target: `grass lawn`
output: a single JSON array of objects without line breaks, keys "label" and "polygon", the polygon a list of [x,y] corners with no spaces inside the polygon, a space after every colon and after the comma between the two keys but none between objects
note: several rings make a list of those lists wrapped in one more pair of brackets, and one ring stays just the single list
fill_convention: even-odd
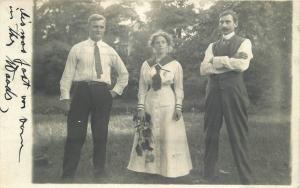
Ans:
[{"label": "grass lawn", "polygon": [[[130,184],[134,183],[149,184],[195,184],[200,177],[203,165],[202,161],[204,152],[203,114],[199,113],[184,113],[188,140],[194,168],[190,175],[183,177],[174,179],[166,178],[154,175],[149,175],[132,172],[126,169],[129,159],[134,133],[132,118],[130,112],[124,113],[123,114],[113,113],[110,121],[107,148],[107,160],[106,167],[108,176],[99,180],[93,180],[92,151],[92,141],[90,127],[89,128],[88,135],[82,151],[81,159],[77,170],[75,183],[99,183]],[[289,166],[290,150],[290,123],[288,115],[280,114],[280,116],[259,114],[257,115],[253,114],[249,116],[250,138],[250,144],[249,153],[251,160],[251,164],[255,177],[255,184],[290,184],[290,170]],[[47,154],[52,163],[50,166],[33,166],[33,183],[59,183],[60,181],[64,144],[66,135],[66,116],[62,113],[51,113],[45,114],[35,113],[34,118],[34,123],[35,143],[47,145],[43,152]],[[218,168],[220,169],[219,178],[215,183],[218,184],[238,184],[239,180],[233,160],[225,126],[222,127],[220,139],[220,150]],[[35,136],[39,133],[41,137]]]}]

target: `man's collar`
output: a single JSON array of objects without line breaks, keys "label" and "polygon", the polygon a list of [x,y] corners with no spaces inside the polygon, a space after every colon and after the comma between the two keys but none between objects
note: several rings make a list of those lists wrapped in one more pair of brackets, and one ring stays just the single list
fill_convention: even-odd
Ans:
[{"label": "man's collar", "polygon": [[223,38],[226,40],[228,40],[235,35],[235,32],[234,31],[226,35],[223,35]]},{"label": "man's collar", "polygon": [[[89,37],[88,40],[89,44],[94,45],[95,43],[96,42]],[[97,46],[99,46],[102,42],[102,40],[98,40],[100,41],[97,41]]]}]

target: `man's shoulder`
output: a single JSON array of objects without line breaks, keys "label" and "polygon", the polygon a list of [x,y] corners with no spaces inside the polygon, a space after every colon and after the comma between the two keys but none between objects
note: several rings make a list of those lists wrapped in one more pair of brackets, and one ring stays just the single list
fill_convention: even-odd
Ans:
[{"label": "man's shoulder", "polygon": [[79,42],[73,45],[72,48],[76,49],[77,48],[82,47],[80,46],[85,46],[88,41],[89,40],[85,40],[80,42]]},{"label": "man's shoulder", "polygon": [[242,36],[236,35],[236,37],[239,42],[239,43],[244,44],[245,43],[246,45],[246,43],[251,45],[252,43],[250,39]]},{"label": "man's shoulder", "polygon": [[247,38],[244,37],[236,34],[234,36],[236,40],[238,40],[243,41],[247,39]]},{"label": "man's shoulder", "polygon": [[101,43],[101,47],[103,47],[109,49],[113,49],[113,47],[106,43],[107,42],[101,41],[100,45]]},{"label": "man's shoulder", "polygon": [[111,46],[105,42],[103,41],[102,40],[100,44],[103,51],[104,49],[106,53],[116,55],[117,53],[115,49]]}]

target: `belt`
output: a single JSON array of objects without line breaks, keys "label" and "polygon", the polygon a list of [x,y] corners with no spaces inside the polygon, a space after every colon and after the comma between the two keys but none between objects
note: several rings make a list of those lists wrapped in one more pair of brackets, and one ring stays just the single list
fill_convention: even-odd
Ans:
[{"label": "belt", "polygon": [[95,85],[104,86],[108,86],[110,85],[104,82],[95,81],[91,80],[84,80],[82,81],[74,81],[74,83],[79,83],[77,84],[83,83],[89,85]]}]

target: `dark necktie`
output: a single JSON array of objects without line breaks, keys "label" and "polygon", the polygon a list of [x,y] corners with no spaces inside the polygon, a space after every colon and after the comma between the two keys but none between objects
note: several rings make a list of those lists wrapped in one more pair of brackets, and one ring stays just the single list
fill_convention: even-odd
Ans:
[{"label": "dark necktie", "polygon": [[94,53],[95,63],[95,67],[97,75],[98,80],[103,72],[102,71],[102,69],[100,55],[99,49],[96,42],[95,41],[94,48]]},{"label": "dark necktie", "polygon": [[161,87],[161,82],[160,71],[161,67],[157,64],[156,66],[155,64],[156,73],[152,78],[152,87],[154,91],[156,91],[160,89]]}]

